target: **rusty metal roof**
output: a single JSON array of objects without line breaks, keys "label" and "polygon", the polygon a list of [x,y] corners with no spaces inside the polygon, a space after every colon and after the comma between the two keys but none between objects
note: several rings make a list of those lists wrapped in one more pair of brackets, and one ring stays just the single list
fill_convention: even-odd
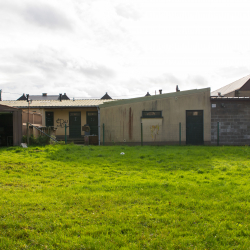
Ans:
[{"label": "rusty metal roof", "polygon": [[244,77],[225,86],[212,92],[211,91],[211,96],[218,96],[218,92],[220,92],[222,96],[223,95],[230,93],[236,90],[238,90],[244,86],[246,82],[250,79],[250,75],[248,75]]},{"label": "rusty metal roof", "polygon": [[[55,100],[51,100],[41,101],[35,100],[30,103],[29,107],[32,108],[70,108],[75,107],[79,108],[84,107],[98,107],[102,104],[106,102],[115,101],[114,99],[101,99],[103,100],[97,99],[87,99],[83,100],[61,100],[63,101]],[[28,102],[26,101],[1,101],[0,104],[5,105],[10,107],[21,108],[28,108]]]}]

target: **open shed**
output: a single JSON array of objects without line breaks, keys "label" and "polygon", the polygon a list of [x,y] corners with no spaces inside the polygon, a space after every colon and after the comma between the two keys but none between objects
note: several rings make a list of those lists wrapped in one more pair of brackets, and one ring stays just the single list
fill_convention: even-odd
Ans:
[{"label": "open shed", "polygon": [[0,146],[15,146],[20,145],[22,138],[22,110],[4,105],[0,105]]}]

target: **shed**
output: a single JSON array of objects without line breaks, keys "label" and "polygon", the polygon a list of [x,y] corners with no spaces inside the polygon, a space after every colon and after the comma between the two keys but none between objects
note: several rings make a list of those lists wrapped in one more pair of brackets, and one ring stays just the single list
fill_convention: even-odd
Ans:
[{"label": "shed", "polygon": [[3,105],[0,104],[0,146],[10,146],[14,145],[15,146],[20,145],[22,138],[22,110],[20,109]]},{"label": "shed", "polygon": [[[87,123],[90,127],[90,135],[98,136],[99,127],[98,126],[99,122],[98,109],[99,105],[103,103],[113,101],[113,99],[87,99],[85,100],[35,100],[30,103],[24,100],[14,101],[2,101],[1,103],[12,107],[21,109],[23,112],[23,117],[28,117],[26,113],[30,113],[29,118],[22,122],[24,123],[28,121],[34,124],[38,123],[45,127],[50,127],[56,130],[56,140],[65,140],[65,123],[66,125],[66,132],[67,138],[76,142],[82,141],[85,135],[85,131],[81,128]],[[35,118],[36,118],[35,114],[41,114],[41,121],[37,122]]]},{"label": "shed", "polygon": [[149,96],[138,98],[107,102],[100,106],[100,121],[102,126],[100,139],[102,144],[107,145],[119,144],[140,145],[143,140],[143,145],[189,144],[210,144],[211,138],[211,117],[210,94],[210,88],[199,89]]}]

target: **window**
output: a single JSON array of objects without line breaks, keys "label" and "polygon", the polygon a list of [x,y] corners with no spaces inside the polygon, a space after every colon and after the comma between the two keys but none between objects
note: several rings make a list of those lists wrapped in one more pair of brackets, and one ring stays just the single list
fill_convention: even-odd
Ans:
[{"label": "window", "polygon": [[162,111],[142,111],[142,118],[162,118]]},{"label": "window", "polygon": [[69,115],[72,116],[81,116],[81,114],[82,113],[78,112],[73,113],[75,112],[70,112]]},{"label": "window", "polygon": [[203,111],[187,111],[186,115],[187,113],[187,116],[203,116]]},{"label": "window", "polygon": [[87,112],[87,116],[97,116],[98,114],[98,112]]}]

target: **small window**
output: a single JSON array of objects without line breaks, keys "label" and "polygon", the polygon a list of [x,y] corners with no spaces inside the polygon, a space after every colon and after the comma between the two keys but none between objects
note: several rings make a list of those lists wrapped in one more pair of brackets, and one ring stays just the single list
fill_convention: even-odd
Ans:
[{"label": "small window", "polygon": [[162,118],[162,111],[142,111],[142,118]]},{"label": "small window", "polygon": [[99,114],[96,112],[87,112],[87,116],[97,116]]},{"label": "small window", "polygon": [[73,116],[81,116],[81,114],[82,113],[78,112],[73,113],[75,112],[70,112],[70,114],[68,115]]},{"label": "small window", "polygon": [[203,111],[187,111],[187,116],[202,116],[203,115]]}]

